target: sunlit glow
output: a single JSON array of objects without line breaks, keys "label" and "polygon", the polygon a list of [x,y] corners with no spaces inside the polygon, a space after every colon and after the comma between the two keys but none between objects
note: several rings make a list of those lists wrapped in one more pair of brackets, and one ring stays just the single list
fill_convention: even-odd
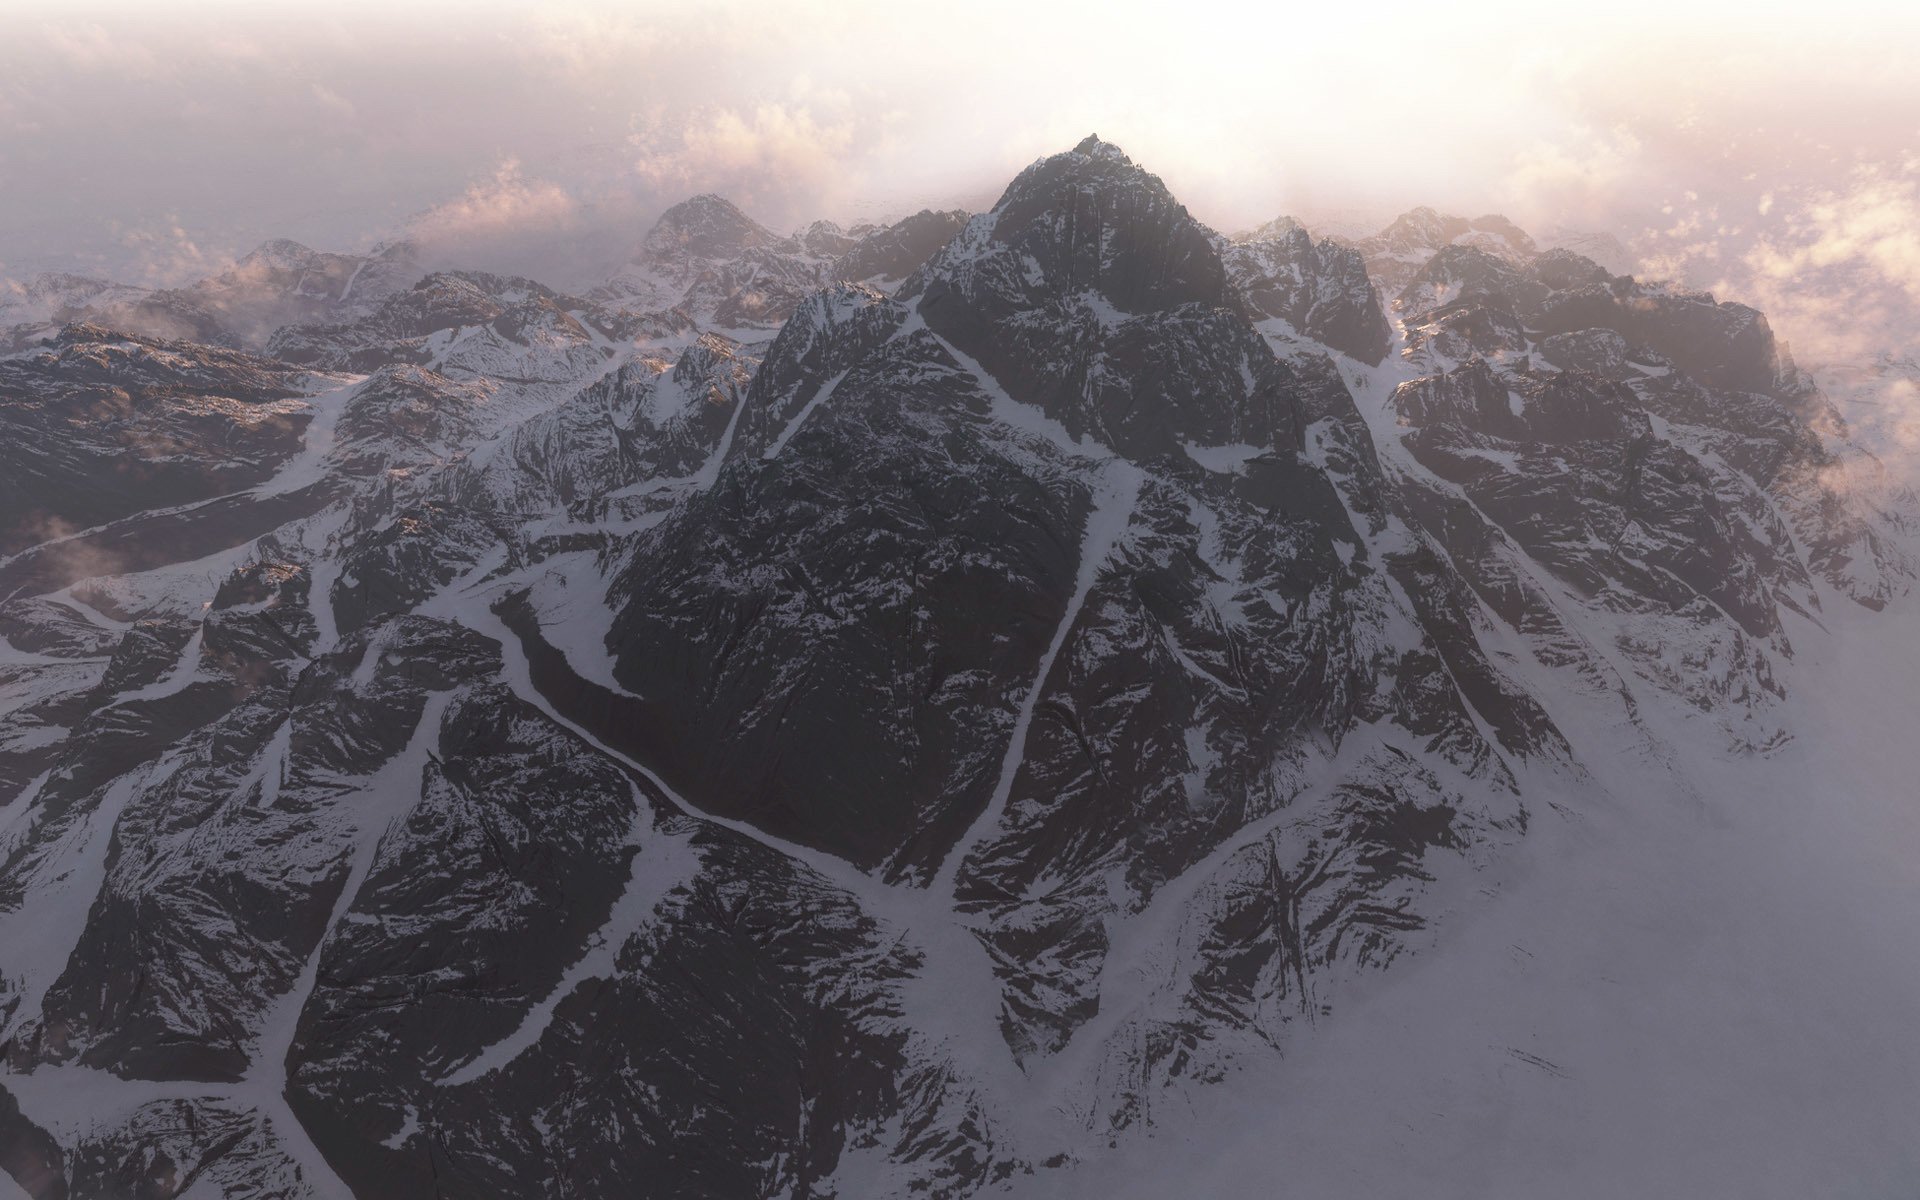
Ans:
[{"label": "sunlit glow", "polygon": [[53,9],[0,2],[0,274],[78,267],[147,283],[192,279],[270,235],[350,249],[404,233],[457,248],[467,259],[576,281],[605,274],[663,206],[696,191],[721,190],[776,227],[822,216],[864,220],[933,205],[983,206],[1019,166],[1096,131],[1160,174],[1203,220],[1227,232],[1291,212],[1330,232],[1369,229],[1415,203],[1471,213],[1500,210],[1537,233],[1562,227],[1615,234],[1651,265],[1701,283],[1767,288],[1807,269],[1860,268],[1920,281],[1911,242],[1920,138],[1920,15],[1909,5],[1834,2],[1812,13],[1719,0],[1558,8],[1509,0],[1465,4],[1007,3],[554,3],[131,4]]}]

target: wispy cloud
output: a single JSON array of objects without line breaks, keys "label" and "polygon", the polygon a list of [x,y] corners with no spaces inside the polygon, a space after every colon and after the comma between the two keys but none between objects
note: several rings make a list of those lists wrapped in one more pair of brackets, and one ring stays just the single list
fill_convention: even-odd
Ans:
[{"label": "wispy cloud", "polygon": [[741,202],[790,206],[796,196],[818,201],[841,185],[859,153],[871,149],[883,133],[878,121],[856,110],[844,93],[796,101],[764,101],[748,106],[717,106],[648,115],[628,140],[634,152],[633,169],[639,180],[661,196],[706,191],[722,192]]},{"label": "wispy cloud", "polygon": [[[1834,0],[1817,28],[1783,24],[1737,0],[1621,0],[1602,27],[1583,12],[1548,18],[1529,0],[1479,0],[1474,11],[1438,19],[1420,3],[1253,10],[1221,0],[1193,0],[1175,19],[1145,0],[1113,0],[1093,20],[1082,6],[977,0],[963,12],[859,0],[798,10],[767,0],[570,0],[533,6],[498,0],[303,0],[249,7],[184,2],[17,21],[0,41],[0,166],[10,190],[0,210],[0,258],[57,265],[98,255],[150,269],[120,234],[172,211],[197,239],[246,246],[279,234],[328,248],[361,248],[405,230],[497,265],[539,266],[539,252],[584,279],[624,258],[657,211],[695,191],[723,191],[773,226],[989,200],[1023,164],[1097,130],[1158,172],[1203,221],[1240,228],[1301,207],[1382,215],[1420,203],[1618,234],[1651,260],[1702,284],[1777,279],[1844,261],[1881,273],[1904,271],[1898,220],[1897,171],[1868,193],[1853,173],[1865,162],[1894,172],[1897,147],[1915,144],[1920,83],[1887,47],[1920,25],[1861,0]],[[1820,204],[1848,206],[1841,234],[1816,238],[1794,224],[1821,225]]]},{"label": "wispy cloud", "polygon": [[220,269],[232,261],[231,247],[207,249],[181,224],[178,214],[167,214],[159,219],[115,228],[116,240],[124,253],[121,273],[123,280],[147,286],[164,286],[202,277]]}]

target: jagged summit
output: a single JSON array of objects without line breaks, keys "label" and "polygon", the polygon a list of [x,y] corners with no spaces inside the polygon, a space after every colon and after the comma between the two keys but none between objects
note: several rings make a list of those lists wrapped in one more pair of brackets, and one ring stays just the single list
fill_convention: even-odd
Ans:
[{"label": "jagged summit", "polygon": [[1316,242],[1302,223],[1284,215],[1225,243],[1219,250],[1230,279],[1242,296],[1251,315],[1259,319],[1284,321],[1286,329],[1366,363],[1376,365],[1385,357],[1391,337],[1378,292],[1368,274],[1366,261],[1356,249],[1325,238]]},{"label": "jagged summit", "polygon": [[[946,288],[972,298],[993,291],[1012,304],[1091,293],[1124,314],[1170,309],[1188,303],[1234,308],[1238,305],[1208,231],[1174,198],[1160,178],[1137,166],[1116,147],[1090,136],[1070,151],[1043,158],[1017,175],[990,213],[978,217],[928,265],[922,285],[929,287],[927,304],[943,303],[930,285],[943,280]],[[919,290],[911,280],[905,290]]]},{"label": "jagged summit", "polygon": [[319,257],[318,252],[303,244],[288,238],[274,238],[265,241],[238,261],[236,265],[243,268],[249,267],[296,268],[307,266]]},{"label": "jagged summit", "polygon": [[1091,133],[1074,147],[1072,153],[1090,157],[1100,158],[1125,164],[1130,164],[1131,160],[1118,146],[1100,139],[1098,135]]},{"label": "jagged summit", "polygon": [[1515,263],[1529,262],[1539,251],[1534,239],[1507,218],[1493,214],[1470,218],[1446,214],[1425,205],[1404,212],[1377,234],[1350,243],[1364,256],[1371,274],[1387,295],[1396,295],[1435,254],[1449,246],[1470,246]]},{"label": "jagged summit", "polygon": [[24,284],[10,279],[0,281],[0,295],[36,296],[42,293],[66,290],[91,289],[102,289],[119,286],[105,279],[66,271],[41,271]]},{"label": "jagged summit", "polygon": [[1296,232],[1306,232],[1307,228],[1303,222],[1290,215],[1283,214],[1254,228],[1231,235],[1227,240],[1232,243],[1242,243],[1264,240],[1285,238]]},{"label": "jagged summit", "polygon": [[676,204],[663,213],[644,239],[636,262],[673,257],[717,258],[781,240],[777,235],[753,219],[732,202],[717,194],[703,193]]},{"label": "jagged summit", "polygon": [[[1583,1120],[1596,1075],[1645,1091],[1589,1039],[1535,1036],[1542,1014],[1589,1025],[1593,995],[1660,998],[1731,908],[1783,893],[1739,941],[1825,935],[1841,909],[1801,903],[1803,837],[1766,849],[1720,911],[1695,912],[1704,871],[1745,837],[1645,845],[1754,799],[1744,781],[1808,780],[1809,810],[1838,802],[1803,746],[1826,729],[1828,628],[1910,632],[1914,497],[1872,483],[1813,382],[1783,364],[1756,310],[1618,276],[1494,219],[1410,211],[1366,251],[1281,218],[1227,242],[1117,148],[1092,136],[1021,171],[992,210],[773,234],[721,196],[698,195],[661,215],[658,246],[602,304],[520,278],[318,252],[314,267],[236,272],[0,357],[0,1167],[36,1197],[219,1195],[241,1200],[530,1195],[953,1197],[1098,1189],[1118,1144],[1158,1154],[1191,1114],[1272,1113],[1268,1084],[1309,1113],[1415,1074],[1420,1108],[1487,1096],[1447,1148],[1532,1099]],[[1640,931],[1672,912],[1688,933],[1623,987],[1587,956],[1592,929]],[[1806,982],[1810,1013],[1861,983],[1789,951],[1756,966]],[[271,329],[262,355],[117,331]],[[1845,1047],[1920,1079],[1915,1039],[1880,1035]],[[1356,1153],[1393,1150],[1401,1122],[1356,1120]],[[1375,1055],[1348,1019],[1410,1027]],[[1200,1194],[1243,1194],[1219,1176],[1179,1181]],[[1564,861],[1595,890],[1555,893]]]}]

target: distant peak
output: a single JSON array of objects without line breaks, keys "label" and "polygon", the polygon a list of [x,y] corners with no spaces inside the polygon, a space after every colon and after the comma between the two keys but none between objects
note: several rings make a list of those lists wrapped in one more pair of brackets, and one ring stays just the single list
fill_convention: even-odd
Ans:
[{"label": "distant peak", "polygon": [[1237,242],[1246,242],[1268,240],[1282,240],[1298,234],[1307,234],[1306,226],[1297,219],[1289,215],[1281,215],[1251,230],[1234,235],[1230,240]]},{"label": "distant peak", "polygon": [[692,221],[723,221],[731,224],[758,225],[740,207],[725,196],[710,192],[695,195],[670,207],[662,214],[661,221],[687,222]]},{"label": "distant peak", "polygon": [[662,214],[643,242],[642,257],[687,253],[700,257],[723,257],[778,240],[776,236],[723,196],[712,193],[702,193],[672,206]]},{"label": "distant peak", "polygon": [[1073,153],[1096,158],[1107,159],[1130,164],[1131,160],[1118,146],[1100,139],[1097,134],[1090,134],[1073,148]]},{"label": "distant peak", "polygon": [[287,238],[276,238],[265,241],[241,260],[242,265],[260,263],[282,266],[299,264],[313,257],[315,253],[311,248]]}]

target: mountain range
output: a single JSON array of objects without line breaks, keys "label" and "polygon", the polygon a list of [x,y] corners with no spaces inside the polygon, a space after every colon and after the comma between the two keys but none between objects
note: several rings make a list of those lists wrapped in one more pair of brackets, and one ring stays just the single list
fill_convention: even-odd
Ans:
[{"label": "mountain range", "polygon": [[[1444,962],[1527,888],[1537,849],[1625,811],[1713,812],[1735,784],[1798,769],[1827,640],[1861,628],[1899,639],[1915,588],[1920,500],[1751,308],[1537,242],[1506,219],[1411,211],[1368,239],[1317,238],[1291,218],[1223,237],[1116,147],[1093,137],[1024,169],[989,210],[777,235],[713,194],[680,203],[586,296],[484,271],[427,271],[405,242],[356,256],[274,241],[203,283],[163,292],[57,275],[0,296],[0,1169],[29,1197],[793,1196],[1054,1194],[1257,1082],[1270,1087],[1381,1005],[1422,1003],[1393,982]],[[1564,1084],[1550,1053],[1500,1045],[1500,1064]]]}]

